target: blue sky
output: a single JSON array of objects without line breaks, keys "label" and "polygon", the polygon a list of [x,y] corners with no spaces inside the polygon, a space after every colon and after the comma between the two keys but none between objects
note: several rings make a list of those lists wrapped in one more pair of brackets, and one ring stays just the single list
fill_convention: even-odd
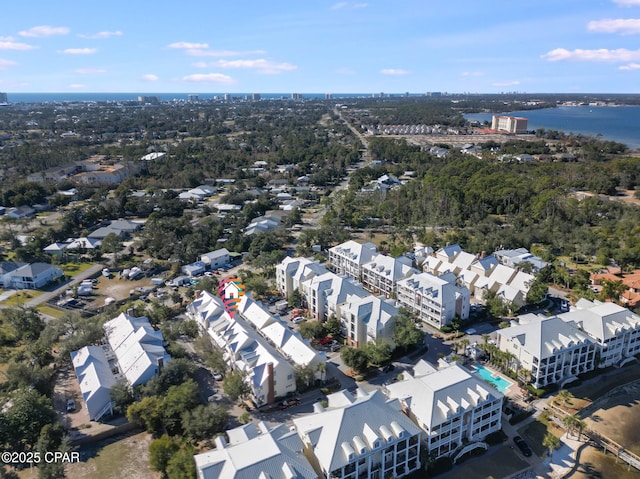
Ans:
[{"label": "blue sky", "polygon": [[313,0],[234,1],[202,0],[166,1],[27,0],[6,2],[0,10],[0,92],[87,92],[306,93],[420,93],[432,91],[487,93],[512,91],[527,92],[583,92],[640,93],[640,0],[453,0],[449,1],[401,0],[394,2],[378,0],[335,1]]}]

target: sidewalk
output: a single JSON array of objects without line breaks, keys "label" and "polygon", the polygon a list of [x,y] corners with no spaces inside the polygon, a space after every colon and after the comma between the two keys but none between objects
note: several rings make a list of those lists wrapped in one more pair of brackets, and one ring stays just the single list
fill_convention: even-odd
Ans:
[{"label": "sidewalk", "polygon": [[561,439],[561,446],[554,451],[551,458],[547,458],[543,461],[552,472],[550,474],[552,478],[561,478],[571,471],[576,464],[579,457],[581,447],[589,445],[584,440],[578,441],[574,434],[570,438],[566,432]]}]

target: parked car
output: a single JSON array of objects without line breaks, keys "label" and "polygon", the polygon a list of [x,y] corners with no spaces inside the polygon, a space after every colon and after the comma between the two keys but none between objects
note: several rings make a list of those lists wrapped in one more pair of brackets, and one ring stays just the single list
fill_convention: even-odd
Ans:
[{"label": "parked car", "polygon": [[515,444],[520,450],[525,457],[529,457],[533,454],[530,448],[526,442],[519,436],[515,436],[513,439]]},{"label": "parked car", "polygon": [[216,371],[212,371],[212,378],[213,376],[214,380],[219,381],[223,380],[223,378],[222,374]]},{"label": "parked car", "polygon": [[299,404],[301,399],[297,398],[292,398],[283,401],[279,403],[280,409],[285,409]]},{"label": "parked car", "polygon": [[390,372],[395,370],[395,366],[392,364],[390,363],[386,365],[382,368],[382,371],[386,373],[386,372]]},{"label": "parked car", "polygon": [[298,317],[294,317],[291,321],[295,324],[297,324],[306,321],[306,319],[305,318],[301,316],[296,316]]},{"label": "parked car", "polygon": [[69,412],[75,411],[76,408],[75,403],[73,399],[68,399],[66,405],[66,411]]},{"label": "parked car", "polygon": [[470,328],[465,331],[465,333],[468,335],[473,335],[477,333],[477,330],[473,328]]}]

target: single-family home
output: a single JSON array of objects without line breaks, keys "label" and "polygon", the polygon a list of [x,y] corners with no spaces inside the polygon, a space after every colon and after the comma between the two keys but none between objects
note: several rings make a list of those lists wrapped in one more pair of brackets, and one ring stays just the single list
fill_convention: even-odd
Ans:
[{"label": "single-family home", "polygon": [[210,270],[216,269],[230,262],[230,256],[229,251],[225,248],[221,248],[214,251],[209,252],[201,255],[200,261],[205,264],[206,268]]}]

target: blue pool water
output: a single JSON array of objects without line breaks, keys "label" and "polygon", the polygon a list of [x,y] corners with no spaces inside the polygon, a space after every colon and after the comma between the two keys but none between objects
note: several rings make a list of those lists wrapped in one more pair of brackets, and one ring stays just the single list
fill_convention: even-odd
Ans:
[{"label": "blue pool water", "polygon": [[506,391],[513,383],[499,376],[494,376],[492,372],[480,365],[475,365],[474,367],[476,372],[481,378],[490,383],[497,389],[502,393],[505,394]]}]

